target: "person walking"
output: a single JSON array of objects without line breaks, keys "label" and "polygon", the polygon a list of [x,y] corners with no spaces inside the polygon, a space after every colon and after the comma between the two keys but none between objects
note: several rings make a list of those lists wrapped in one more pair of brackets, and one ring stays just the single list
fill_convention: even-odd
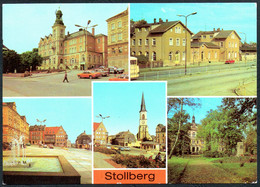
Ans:
[{"label": "person walking", "polygon": [[156,163],[163,161],[162,160],[160,151],[156,156],[155,159]]},{"label": "person walking", "polygon": [[67,83],[69,82],[67,76],[67,71],[65,71],[65,74],[63,82],[64,83],[66,79]]}]

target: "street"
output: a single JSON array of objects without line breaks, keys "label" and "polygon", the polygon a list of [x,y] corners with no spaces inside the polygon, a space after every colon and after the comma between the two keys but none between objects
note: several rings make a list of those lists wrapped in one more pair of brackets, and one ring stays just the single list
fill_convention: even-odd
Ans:
[{"label": "street", "polygon": [[[187,68],[187,76],[184,75],[184,68],[156,71],[142,72],[138,80],[166,80],[168,83],[168,96],[235,96],[239,95],[244,96],[256,96],[256,62],[246,62],[248,63],[227,64],[213,65],[197,67]],[[240,91],[240,87],[243,87],[244,90]]]},{"label": "street", "polygon": [[100,77],[97,79],[79,79],[77,76],[78,73],[83,72],[78,70],[73,70],[68,72],[68,77],[69,83],[65,82],[65,83],[62,82],[64,78],[64,72],[59,73],[55,73],[44,75],[32,75],[32,77],[9,77],[3,76],[3,97],[26,96],[92,96],[92,81],[108,81],[109,77],[110,78],[115,76],[113,74],[108,77]]},{"label": "street", "polygon": [[[25,150],[26,152],[26,156],[40,155],[41,156],[60,155],[64,156],[67,160],[81,176],[81,184],[91,184],[92,182],[92,152],[88,150],[83,149],[79,149],[73,148],[63,149],[59,147],[54,147],[54,149],[44,148],[40,148],[35,145],[31,145],[33,146],[27,146]],[[3,156],[6,156],[11,155],[11,150],[7,151],[3,151]]]}]

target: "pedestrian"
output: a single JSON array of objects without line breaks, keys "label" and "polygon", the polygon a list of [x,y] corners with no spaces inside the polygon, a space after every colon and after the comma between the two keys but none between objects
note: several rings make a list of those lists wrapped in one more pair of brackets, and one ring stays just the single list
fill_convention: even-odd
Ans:
[{"label": "pedestrian", "polygon": [[115,77],[117,73],[117,69],[114,65],[114,75]]},{"label": "pedestrian", "polygon": [[66,79],[67,83],[69,82],[67,76],[67,71],[65,71],[65,74],[63,82],[64,83]]},{"label": "pedestrian", "polygon": [[156,156],[155,159],[156,163],[159,162],[163,161],[162,160],[160,151]]}]

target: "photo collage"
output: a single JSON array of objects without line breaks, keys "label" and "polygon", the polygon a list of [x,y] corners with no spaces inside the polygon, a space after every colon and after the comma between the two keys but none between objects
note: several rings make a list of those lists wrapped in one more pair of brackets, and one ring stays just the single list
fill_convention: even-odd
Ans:
[{"label": "photo collage", "polygon": [[257,3],[246,3],[85,3],[3,4],[2,9],[2,169],[2,185],[69,185],[92,184],[238,184],[257,183]]}]

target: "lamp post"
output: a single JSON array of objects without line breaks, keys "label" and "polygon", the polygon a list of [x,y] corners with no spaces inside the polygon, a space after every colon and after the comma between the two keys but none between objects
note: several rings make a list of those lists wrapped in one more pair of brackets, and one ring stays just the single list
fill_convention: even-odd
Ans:
[{"label": "lamp post", "polygon": [[189,16],[197,14],[197,12],[192,12],[194,13],[189,14],[185,16],[186,15],[176,15],[180,17],[185,17],[185,25],[186,29],[185,34],[185,76],[186,74],[187,69],[186,71],[187,67],[187,19]]},{"label": "lamp post", "polygon": [[102,119],[102,123],[103,123],[103,119],[109,118],[110,116],[103,117],[101,114],[98,114],[100,115],[95,117],[100,118]]},{"label": "lamp post", "polygon": [[[245,35],[244,46],[246,43],[246,33],[242,32],[240,32],[240,33]],[[247,63],[246,54],[246,50],[245,52],[245,67]]]},{"label": "lamp post", "polygon": [[[83,28],[84,29],[85,39],[85,51],[86,55],[87,55],[87,34],[86,33],[88,32],[86,32],[88,28],[90,28],[98,26],[98,24],[91,26],[88,25],[91,23],[91,20],[88,20],[87,25],[86,27],[76,24],[74,25],[77,27]],[[87,58],[87,56],[85,58],[86,60]]]}]

